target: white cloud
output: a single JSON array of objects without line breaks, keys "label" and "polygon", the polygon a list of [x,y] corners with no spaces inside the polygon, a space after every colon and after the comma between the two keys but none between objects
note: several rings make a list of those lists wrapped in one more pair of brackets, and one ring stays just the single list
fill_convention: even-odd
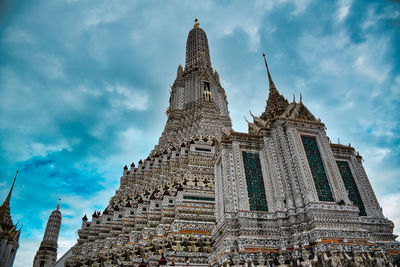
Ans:
[{"label": "white cloud", "polygon": [[[24,241],[20,240],[20,246],[17,252],[15,260],[13,266],[18,267],[22,267],[31,266],[33,262],[34,257],[39,247],[40,242],[39,240],[29,239],[25,239]],[[21,235],[25,234],[24,233],[24,230],[23,228]]]},{"label": "white cloud", "polygon": [[[222,8],[214,3],[210,8],[215,10],[216,15],[220,17],[223,23],[217,23],[213,31],[220,33],[218,34],[229,35],[238,29],[244,31],[248,36],[250,43],[249,49],[252,51],[258,51],[260,44],[260,28],[264,15],[265,15],[272,11],[276,3],[272,1],[256,1],[254,5],[244,4],[241,2],[233,2],[228,6]],[[272,33],[275,28],[271,25],[264,28],[268,29],[268,33]],[[278,0],[277,4],[280,4]],[[225,14],[231,14],[228,16]]]},{"label": "white cloud", "polygon": [[62,237],[58,240],[57,259],[57,260],[61,258],[72,246],[76,244],[77,240],[77,237],[68,239],[63,237]]},{"label": "white cloud", "polygon": [[384,148],[376,147],[370,150],[374,150],[368,153],[372,154],[373,152],[376,161],[381,161],[387,157],[391,152],[391,150],[387,148]]},{"label": "white cloud", "polygon": [[387,76],[389,69],[383,69],[385,70],[375,68],[374,65],[374,58],[369,57],[367,58],[365,54],[359,56],[355,59],[354,66],[357,71],[361,74],[365,76],[373,79],[379,83],[382,83]]},{"label": "white cloud", "polygon": [[395,188],[386,186],[388,185],[397,183],[400,176],[400,169],[395,167],[396,165],[396,159],[398,156],[398,151],[400,151],[400,146],[393,145],[389,148],[390,147],[381,147],[373,145],[370,143],[362,143],[358,148],[363,159],[363,164],[367,174],[374,189],[377,195],[385,195],[389,191],[396,190]]},{"label": "white cloud", "polygon": [[[313,0],[292,0],[294,1],[288,0],[277,0],[276,3],[281,4],[293,3],[295,7],[295,8],[291,13],[292,15],[297,16],[302,14],[308,7],[312,1]],[[264,1],[267,2],[273,2],[271,1]]]},{"label": "white cloud", "polygon": [[368,10],[368,14],[366,19],[362,24],[362,29],[365,30],[375,26],[380,20],[387,19],[395,19],[399,17],[400,17],[400,11],[395,9],[389,8],[387,8],[380,12],[376,12],[376,8],[375,6],[371,6]]},{"label": "white cloud", "polygon": [[132,158],[133,154],[139,155],[141,154],[145,157],[147,157],[146,153],[149,153],[148,147],[152,145],[151,142],[156,139],[155,136],[159,136],[161,134],[158,132],[152,132],[147,134],[140,130],[132,127],[129,127],[123,131],[118,134],[119,143],[120,149],[119,148],[120,154],[113,156],[111,160],[116,161],[128,163],[132,160],[139,160],[139,158]]},{"label": "white cloud", "polygon": [[110,96],[110,97],[114,106],[119,106],[123,105],[125,109],[126,108],[132,110],[147,110],[149,102],[149,98],[148,94],[143,91],[136,91],[123,86],[119,84],[112,85],[108,84],[106,87],[106,91],[114,95]]},{"label": "white cloud", "polygon": [[99,25],[104,24],[112,23],[121,18],[129,11],[128,6],[131,7],[134,3],[129,0],[129,5],[124,1],[105,1],[95,6],[95,8],[88,10],[84,18],[85,18],[83,22],[84,29],[90,29]]},{"label": "white cloud", "polygon": [[392,194],[384,196],[380,198],[380,203],[383,209],[383,212],[386,217],[394,222],[395,227],[394,230],[394,234],[400,236],[400,210],[399,206],[400,200],[400,193],[396,193],[398,194]]},{"label": "white cloud", "polygon": [[14,26],[11,26],[6,29],[4,33],[3,41],[6,43],[13,44],[27,44],[31,45],[35,43],[35,39],[33,35],[28,31],[22,28]]},{"label": "white cloud", "polygon": [[[330,76],[337,76],[342,81],[358,79],[363,82],[368,80],[378,85],[383,83],[387,78],[392,68],[392,66],[386,61],[385,56],[390,48],[389,43],[389,38],[385,37],[378,39],[375,36],[367,35],[364,42],[358,43],[352,42],[347,32],[343,29],[331,35],[325,36],[318,36],[310,33],[306,33],[300,38],[298,50],[304,61],[312,68],[311,72],[322,74],[323,73]],[[367,89],[374,88],[371,83]]]},{"label": "white cloud", "polygon": [[38,72],[42,73],[46,80],[47,79],[61,79],[65,77],[64,70],[64,60],[60,57],[56,55],[45,53],[41,53],[43,54],[37,54],[31,57],[31,63],[38,71]]},{"label": "white cloud", "polygon": [[339,7],[335,15],[336,15],[336,19],[339,23],[343,22],[348,15],[349,13],[350,7],[351,9],[352,0],[340,0],[339,3]]},{"label": "white cloud", "polygon": [[292,14],[297,16],[302,14],[307,9],[309,5],[312,1],[313,0],[296,0],[294,1],[296,8],[292,13]]},{"label": "white cloud", "polygon": [[394,79],[394,81],[391,87],[390,86],[391,93],[393,96],[393,100],[398,101],[400,101],[400,75],[397,75]]},{"label": "white cloud", "polygon": [[68,151],[72,151],[72,145],[77,143],[79,141],[75,140],[74,142],[70,143],[66,140],[61,140],[57,143],[53,144],[47,144],[36,142],[31,143],[29,151],[30,151],[31,157],[38,156],[43,156],[43,157],[50,153],[64,150],[64,149]]}]

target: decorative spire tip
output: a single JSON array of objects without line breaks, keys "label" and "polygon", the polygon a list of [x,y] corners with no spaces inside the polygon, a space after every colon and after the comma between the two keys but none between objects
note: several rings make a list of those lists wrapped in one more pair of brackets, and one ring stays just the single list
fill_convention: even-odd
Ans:
[{"label": "decorative spire tip", "polygon": [[3,205],[8,205],[8,207],[10,202],[11,196],[13,189],[16,179],[18,172],[18,170],[16,170],[16,173],[12,183],[11,187],[7,196],[4,202],[3,201]]},{"label": "decorative spire tip", "polygon": [[60,208],[60,204],[61,198],[58,199],[57,210],[61,209]]},{"label": "decorative spire tip", "polygon": [[267,71],[269,82],[269,87],[270,91],[272,89],[276,89],[275,85],[271,77],[268,66],[266,59],[266,56],[264,52],[263,54],[264,60]]},{"label": "decorative spire tip", "polygon": [[197,17],[194,21],[194,28],[198,28],[199,27],[199,23]]}]

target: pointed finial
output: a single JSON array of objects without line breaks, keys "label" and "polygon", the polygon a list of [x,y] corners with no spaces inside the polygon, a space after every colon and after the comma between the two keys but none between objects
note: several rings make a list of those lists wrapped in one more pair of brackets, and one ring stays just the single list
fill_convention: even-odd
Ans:
[{"label": "pointed finial", "polygon": [[194,21],[194,28],[198,28],[199,27],[199,23],[197,17]]},{"label": "pointed finial", "polygon": [[57,210],[61,209],[60,208],[60,204],[61,198],[58,199]]},{"label": "pointed finial", "polygon": [[19,222],[18,220],[17,224],[14,225],[8,232],[9,235],[11,235],[16,229]]},{"label": "pointed finial", "polygon": [[302,94],[300,92],[300,103],[302,103]]},{"label": "pointed finial", "polygon": [[293,103],[297,102],[295,100],[295,93],[293,93]]},{"label": "pointed finial", "polygon": [[17,229],[16,235],[12,238],[15,240],[19,240],[19,237],[21,233],[22,227],[23,229],[23,224],[18,231]]},{"label": "pointed finial", "polygon": [[340,144],[340,139],[338,137],[338,144]]},{"label": "pointed finial", "polygon": [[269,87],[270,91],[272,89],[276,89],[276,88],[273,81],[272,80],[269,70],[268,65],[266,59],[265,53],[263,53],[264,60],[267,71],[269,82]]},{"label": "pointed finial", "polygon": [[183,74],[183,68],[181,64],[179,64],[177,71],[177,78],[181,78]]},{"label": "pointed finial", "polygon": [[18,171],[17,169],[15,176],[13,180],[12,185],[6,198],[2,205],[9,205],[9,204],[11,197],[12,192],[15,182],[18,172]]}]

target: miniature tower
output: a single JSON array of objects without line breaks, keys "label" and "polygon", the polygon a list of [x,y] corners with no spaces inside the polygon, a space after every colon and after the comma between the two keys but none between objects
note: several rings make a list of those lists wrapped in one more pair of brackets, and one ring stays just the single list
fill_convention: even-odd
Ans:
[{"label": "miniature tower", "polygon": [[61,223],[62,218],[60,210],[60,201],[57,205],[57,209],[53,211],[49,217],[43,239],[37,252],[34,259],[33,267],[53,267],[57,258],[57,249],[58,245],[57,244]]},{"label": "miniature tower", "polygon": [[13,181],[12,185],[6,198],[2,205],[0,207],[0,266],[9,267],[13,265],[14,260],[17,250],[19,246],[19,238],[22,227],[17,231],[16,228],[18,223],[14,225],[11,218],[10,209],[10,201],[12,192],[18,171],[17,171]]}]

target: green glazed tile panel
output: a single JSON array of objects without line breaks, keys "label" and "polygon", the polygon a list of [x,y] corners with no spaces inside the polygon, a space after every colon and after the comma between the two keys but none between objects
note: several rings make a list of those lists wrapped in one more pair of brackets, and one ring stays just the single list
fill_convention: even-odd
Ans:
[{"label": "green glazed tile panel", "polygon": [[356,205],[357,205],[360,211],[359,214],[361,216],[367,216],[364,205],[361,198],[358,188],[356,184],[349,165],[348,162],[344,161],[337,161],[337,164],[341,174],[343,181],[348,192],[349,199]]},{"label": "green glazed tile panel", "polygon": [[194,196],[183,196],[183,199],[195,200],[206,201],[215,201],[215,198],[204,197]]},{"label": "green glazed tile panel", "polygon": [[243,157],[243,161],[245,172],[248,195],[250,207],[250,210],[255,211],[268,211],[268,209],[265,190],[260,161],[258,153],[254,153],[242,152]]},{"label": "green glazed tile panel", "polygon": [[319,201],[329,201],[333,202],[334,200],[322,160],[319,150],[317,142],[315,137],[305,136],[301,136],[302,142],[305,150],[309,165],[314,181],[315,186],[317,191]]}]

